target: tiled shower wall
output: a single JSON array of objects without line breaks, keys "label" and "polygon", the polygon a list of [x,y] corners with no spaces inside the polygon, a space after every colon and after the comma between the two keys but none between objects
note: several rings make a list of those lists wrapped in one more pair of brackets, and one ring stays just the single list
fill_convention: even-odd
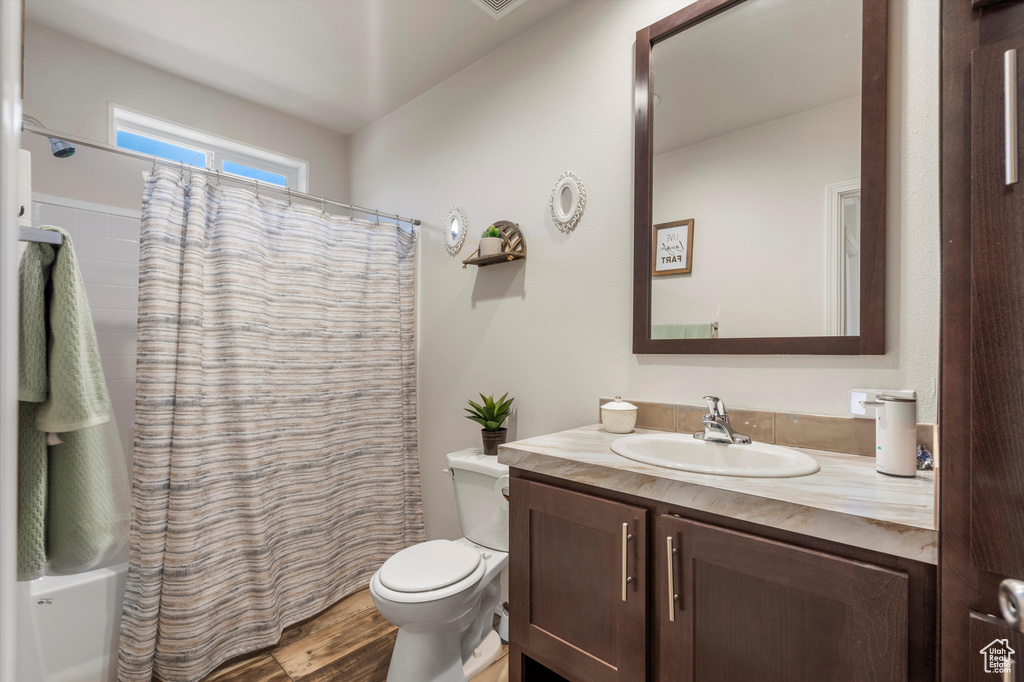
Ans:
[{"label": "tiled shower wall", "polygon": [[33,198],[32,217],[34,226],[52,225],[64,228],[70,234],[83,277],[95,327],[107,385],[119,431],[123,450],[130,469],[133,449],[134,399],[138,297],[140,212],[37,194]]}]

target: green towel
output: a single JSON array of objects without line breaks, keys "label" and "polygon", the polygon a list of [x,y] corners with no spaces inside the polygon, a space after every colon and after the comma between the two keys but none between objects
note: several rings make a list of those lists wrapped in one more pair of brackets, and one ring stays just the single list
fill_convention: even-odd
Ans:
[{"label": "green towel", "polygon": [[714,334],[714,323],[694,323],[692,324],[674,324],[652,325],[651,334],[651,339],[690,339],[713,338]]},{"label": "green towel", "polygon": [[92,567],[121,545],[125,514],[117,510],[126,484],[126,471],[116,466],[121,457],[90,311],[83,282],[68,233],[59,228],[44,227],[62,233],[63,243],[59,249],[40,243],[28,243],[20,265],[19,414],[19,579],[31,579],[44,573],[47,559],[53,572],[74,572]]}]

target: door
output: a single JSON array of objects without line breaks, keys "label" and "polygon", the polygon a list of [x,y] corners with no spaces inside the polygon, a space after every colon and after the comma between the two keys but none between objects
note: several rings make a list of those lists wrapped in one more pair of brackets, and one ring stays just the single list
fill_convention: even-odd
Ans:
[{"label": "door", "polygon": [[908,576],[899,572],[664,514],[656,519],[653,540],[653,608],[657,645],[652,664],[655,682],[827,682],[884,682],[908,679]]},{"label": "door", "polygon": [[[573,682],[642,682],[646,680],[646,514],[641,508],[513,477],[511,482],[510,557],[511,637],[513,648]],[[510,680],[521,682],[521,662],[510,663]]]},{"label": "door", "polygon": [[1016,666],[1002,664],[1022,655],[1020,626],[1005,622],[998,597],[1002,582],[1024,579],[1024,434],[1018,426],[1024,421],[1024,191],[1020,177],[1020,142],[1024,137],[1021,102],[1024,48],[1024,6],[1020,3],[1005,3],[980,10],[954,5],[945,8],[943,39],[943,293],[940,475],[941,487],[941,671],[943,679],[992,679],[1024,681]]}]

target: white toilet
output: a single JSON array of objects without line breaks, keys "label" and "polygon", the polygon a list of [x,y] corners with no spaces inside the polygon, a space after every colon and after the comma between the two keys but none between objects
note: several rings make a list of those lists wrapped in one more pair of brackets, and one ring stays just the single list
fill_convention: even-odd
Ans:
[{"label": "white toilet", "polygon": [[482,455],[480,449],[470,449],[447,455],[461,525],[465,537],[455,541],[435,540],[408,547],[389,558],[375,574],[369,584],[372,598],[379,612],[399,629],[387,679],[388,682],[465,682],[497,659],[501,648],[500,638],[493,628],[493,618],[501,597],[500,574],[508,562],[508,467],[497,462],[495,457]]}]

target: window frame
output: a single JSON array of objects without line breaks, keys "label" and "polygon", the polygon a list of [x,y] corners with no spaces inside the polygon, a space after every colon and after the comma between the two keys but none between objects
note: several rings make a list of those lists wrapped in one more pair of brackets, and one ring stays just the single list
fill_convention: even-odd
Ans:
[{"label": "window frame", "polygon": [[[206,153],[207,170],[218,171],[225,175],[252,180],[246,176],[242,176],[223,170],[223,163],[227,161],[284,176],[291,190],[304,193],[308,192],[308,162],[303,160],[188,127],[124,107],[111,102],[108,106],[108,138],[111,145],[117,146],[117,134],[120,130]],[[279,186],[268,182],[269,186]]]}]

